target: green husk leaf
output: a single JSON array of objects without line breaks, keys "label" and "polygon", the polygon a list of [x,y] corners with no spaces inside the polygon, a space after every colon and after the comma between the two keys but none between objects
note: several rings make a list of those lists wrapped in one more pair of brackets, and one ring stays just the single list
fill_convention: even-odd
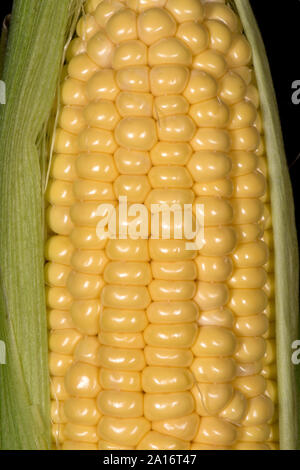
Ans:
[{"label": "green husk leaf", "polygon": [[292,343],[298,339],[299,325],[299,258],[292,189],[286,159],[276,98],[266,52],[262,38],[252,10],[248,0],[234,0],[233,2],[241,19],[247,37],[252,47],[254,68],[260,95],[266,143],[271,198],[275,253],[275,289],[277,361],[279,396],[279,414],[280,450],[296,450],[299,428],[299,401],[297,397],[296,368],[292,363]]},{"label": "green husk leaf", "polygon": [[45,131],[55,96],[63,59],[66,40],[74,28],[74,20],[82,8],[82,0],[15,0],[6,50],[3,77],[6,84],[7,104],[0,107],[0,315],[0,340],[5,342],[7,354],[7,363],[0,366],[0,448],[14,450],[42,450],[51,448],[47,324],[44,279],[44,183],[48,152]]}]

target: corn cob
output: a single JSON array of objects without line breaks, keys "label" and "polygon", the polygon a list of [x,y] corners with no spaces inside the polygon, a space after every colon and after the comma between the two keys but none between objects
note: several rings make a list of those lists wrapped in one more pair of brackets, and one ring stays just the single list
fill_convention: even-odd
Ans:
[{"label": "corn cob", "polygon": [[[68,450],[203,450],[207,449],[254,450],[294,448],[296,435],[294,420],[293,394],[293,373],[288,350],[297,329],[297,309],[278,279],[280,270],[287,273],[289,241],[279,255],[286,207],[279,206],[274,182],[284,158],[278,163],[274,154],[282,152],[276,117],[268,119],[273,110],[266,88],[268,71],[249,7],[243,2],[184,0],[89,0],[76,26],[76,34],[68,46],[60,91],[46,195],[46,218],[49,235],[45,250],[46,303],[48,311],[51,413],[45,415],[46,436],[51,421],[53,448]],[[119,198],[125,196],[130,207],[137,202],[151,209],[152,204],[192,204],[195,213],[197,204],[204,205],[204,245],[198,250],[186,250],[186,239],[177,240],[175,215],[167,221],[160,219],[160,234],[167,225],[171,239],[153,239],[150,232],[142,239],[98,238],[97,225],[101,219],[99,204],[108,203],[117,206]],[[288,182],[283,181],[284,198],[290,198]],[[290,318],[282,309],[286,301],[290,302]],[[296,266],[290,275],[296,277]]]}]

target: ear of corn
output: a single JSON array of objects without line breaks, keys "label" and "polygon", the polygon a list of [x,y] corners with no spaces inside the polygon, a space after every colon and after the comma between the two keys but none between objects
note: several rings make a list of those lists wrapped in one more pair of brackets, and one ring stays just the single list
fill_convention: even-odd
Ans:
[{"label": "ear of corn", "polygon": [[[83,1],[61,1],[59,6],[47,1],[16,2],[10,47],[20,51],[20,56],[8,55],[5,71],[9,99],[0,136],[2,146],[0,218],[7,232],[0,235],[1,301],[0,337],[7,343],[9,364],[1,369],[3,386],[0,404],[3,448],[50,448],[50,423],[45,302],[48,308],[51,387],[52,436],[58,449],[266,449],[278,446],[277,383],[279,388],[279,428],[281,449],[296,448],[298,410],[290,346],[298,333],[297,281],[297,247],[291,189],[286,165],[275,97],[263,44],[248,1],[228,1],[239,16],[250,44],[259,94],[251,78],[249,45],[240,32],[239,20],[224,4],[194,0],[88,0],[85,14],[76,27],[79,37],[72,42],[67,52],[68,68],[63,71],[62,101],[47,192],[47,221],[53,234],[46,244],[46,300],[43,288],[43,211],[42,192],[46,160],[45,123],[48,118],[63,55],[63,44]],[[184,240],[99,240],[96,235],[97,207],[103,201],[115,201],[118,196],[128,196],[129,204],[162,202],[205,203],[205,247],[197,253],[184,250]],[[272,217],[266,212],[271,203],[265,190],[266,178],[270,187]],[[271,257],[266,265],[268,246],[275,255],[274,268]],[[264,133],[268,162],[264,156],[263,140],[257,136]],[[47,35],[55,44],[45,44]],[[272,305],[275,296],[276,322]],[[261,106],[262,125],[257,110]]]}]

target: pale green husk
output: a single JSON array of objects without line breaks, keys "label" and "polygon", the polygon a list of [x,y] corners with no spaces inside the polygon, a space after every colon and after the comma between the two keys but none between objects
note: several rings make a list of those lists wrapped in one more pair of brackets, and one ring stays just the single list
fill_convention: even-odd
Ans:
[{"label": "pale green husk", "polygon": [[293,450],[297,448],[299,427],[299,400],[296,381],[297,369],[292,363],[292,343],[299,338],[299,258],[292,189],[286,159],[276,98],[266,52],[263,41],[250,5],[249,0],[234,0],[233,2],[241,19],[247,37],[252,47],[254,68],[260,95],[266,144],[270,189],[271,197],[275,260],[275,290],[277,361],[279,396],[279,416],[280,450]]},{"label": "pale green husk", "polygon": [[44,172],[48,152],[45,131],[53,103],[61,70],[65,43],[74,26],[72,21],[79,15],[83,0],[15,0],[2,77],[6,84],[7,92],[7,104],[0,107],[0,314],[0,340],[5,341],[7,352],[7,365],[0,365],[0,448],[5,449],[51,449],[50,424],[50,406],[47,328],[43,266],[44,262]]}]

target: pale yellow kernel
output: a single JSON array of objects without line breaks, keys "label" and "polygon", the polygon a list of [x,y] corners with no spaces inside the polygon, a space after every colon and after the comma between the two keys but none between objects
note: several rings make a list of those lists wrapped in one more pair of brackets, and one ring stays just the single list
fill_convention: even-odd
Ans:
[{"label": "pale yellow kernel", "polygon": [[78,175],[82,178],[92,179],[99,180],[102,182],[113,182],[117,178],[118,174],[114,162],[112,155],[101,153],[96,153],[94,154],[80,154],[76,162],[76,168]]},{"label": "pale yellow kernel", "polygon": [[62,129],[58,128],[55,133],[54,151],[57,153],[72,154],[77,154],[79,149],[77,136],[74,135]]},{"label": "pale yellow kernel", "polygon": [[70,269],[68,266],[51,262],[52,263],[47,263],[45,266],[45,281],[47,285],[54,287],[65,287],[66,285],[67,279],[70,273]]},{"label": "pale yellow kernel", "polygon": [[61,100],[64,105],[79,106],[84,106],[88,104],[88,98],[86,92],[86,83],[72,78],[67,78],[63,83],[61,89]]},{"label": "pale yellow kernel", "polygon": [[108,36],[113,43],[118,44],[124,41],[134,40],[137,39],[137,23],[136,14],[130,9],[122,9],[113,14],[108,21],[105,29]]},{"label": "pale yellow kernel", "polygon": [[219,152],[228,152],[231,144],[230,137],[229,133],[225,130],[218,129],[200,128],[196,133],[196,134],[192,140],[191,145],[195,151],[204,150],[214,151]]},{"label": "pale yellow kernel", "polygon": [[198,382],[207,383],[217,383],[215,384],[230,383],[235,378],[236,372],[236,365],[235,361],[231,358],[217,358],[196,358],[193,363],[191,369],[195,377]]},{"label": "pale yellow kernel", "polygon": [[233,220],[233,212],[232,207],[229,201],[216,197],[196,197],[194,205],[194,213],[196,210],[196,205],[203,205],[204,209],[204,226],[206,227],[227,225],[231,224]]},{"label": "pale yellow kernel", "polygon": [[205,3],[205,17],[211,20],[211,19],[219,21],[227,25],[229,29],[233,32],[237,32],[241,29],[241,25],[240,21],[238,17],[233,10],[229,5],[225,5],[224,2],[209,1]]},{"label": "pale yellow kernel", "polygon": [[248,175],[253,172],[257,169],[258,161],[257,156],[253,153],[242,151],[234,151],[229,154],[232,161],[232,167],[231,176],[234,177]]},{"label": "pale yellow kernel", "polygon": [[64,377],[68,369],[71,365],[73,361],[73,356],[58,354],[51,352],[50,351],[49,358],[49,371],[52,377],[53,376],[65,378]]},{"label": "pale yellow kernel", "polygon": [[250,268],[239,268],[235,269],[233,275],[229,281],[229,286],[235,288],[247,288],[252,289],[263,288],[266,283],[267,279],[267,273],[263,268],[259,267],[252,267]]},{"label": "pale yellow kernel", "polygon": [[152,280],[151,271],[150,267],[148,263],[138,262],[126,262],[128,263],[120,262],[110,262],[106,267],[104,274],[104,278],[105,282],[109,284],[130,285],[137,285],[144,286],[149,284]]},{"label": "pale yellow kernel", "polygon": [[258,90],[256,86],[252,84],[248,85],[245,96],[245,99],[251,102],[257,108],[258,108],[260,103],[260,99]]},{"label": "pale yellow kernel", "polygon": [[120,1],[114,0],[103,0],[97,7],[94,14],[94,17],[96,21],[101,28],[105,28],[108,21],[113,15],[121,9],[125,7],[124,6]]},{"label": "pale yellow kernel", "polygon": [[237,129],[230,132],[231,144],[233,145],[231,146],[232,150],[240,150],[248,152],[254,151],[258,148],[260,139],[260,135],[255,127],[250,127],[242,129]]},{"label": "pale yellow kernel", "polygon": [[198,284],[197,291],[195,297],[195,301],[199,306],[202,311],[218,309],[223,306],[227,304],[229,297],[229,291],[227,285],[222,283],[217,283],[199,282]]},{"label": "pale yellow kernel", "polygon": [[204,23],[209,33],[209,44],[210,48],[218,51],[224,54],[228,52],[232,42],[232,34],[229,28],[223,23],[218,20],[209,20]]},{"label": "pale yellow kernel", "polygon": [[222,100],[228,105],[233,105],[239,102],[244,99],[246,91],[246,85],[244,81],[238,74],[233,72],[234,71],[230,71],[222,77],[219,83],[219,95]]},{"label": "pale yellow kernel", "polygon": [[51,392],[51,396],[54,400],[63,401],[69,398],[69,394],[66,391],[64,383],[64,377],[58,377],[52,376],[50,382]]},{"label": "pale yellow kernel", "polygon": [[119,445],[132,446],[136,446],[140,442],[143,437],[151,428],[151,423],[144,418],[131,418],[123,419],[105,416],[100,421],[97,427],[97,431],[98,435],[101,439],[116,443]]},{"label": "pale yellow kernel", "polygon": [[192,51],[193,55],[197,55],[203,51],[208,47],[209,41],[209,37],[207,29],[202,25],[193,21],[188,21],[179,25],[179,27],[177,30],[176,36],[185,43],[186,46]]},{"label": "pale yellow kernel", "polygon": [[266,382],[265,378],[260,375],[252,375],[248,376],[244,376],[236,377],[233,383],[234,387],[242,392],[247,399],[255,397],[261,395],[265,392],[266,388]]},{"label": "pale yellow kernel", "polygon": [[84,109],[83,114],[86,121],[89,126],[109,130],[113,130],[120,119],[120,117],[115,106],[111,101],[105,100],[101,100],[98,102],[92,102]]},{"label": "pale yellow kernel", "polygon": [[[73,106],[64,106],[60,113],[58,122],[61,128],[68,132],[75,134],[79,134],[84,128],[86,124],[83,115],[82,108]],[[54,168],[54,163],[52,163],[52,172]],[[59,156],[57,154],[56,158]],[[57,162],[56,165],[57,167]],[[64,179],[66,178],[61,178]]]},{"label": "pale yellow kernel", "polygon": [[110,131],[102,129],[91,128],[87,128],[79,134],[78,142],[79,148],[81,152],[97,152],[114,153],[117,148],[113,133]]},{"label": "pale yellow kernel", "polygon": [[181,166],[171,166],[173,167],[165,166],[158,166],[152,168],[149,173],[149,180],[153,188],[188,188],[192,187],[193,182],[191,176],[187,170],[187,169]]},{"label": "pale yellow kernel", "polygon": [[257,314],[262,313],[267,306],[269,300],[263,290],[259,289],[232,289],[230,293],[230,299],[229,306],[232,310],[237,316],[249,316],[254,314],[254,312]]},{"label": "pale yellow kernel", "polygon": [[115,131],[115,137],[118,144],[123,147],[134,150],[148,151],[154,146],[157,140],[156,128],[154,120],[150,118],[142,117],[129,117],[121,120],[118,124]]},{"label": "pale yellow kernel", "polygon": [[178,65],[161,65],[152,68],[150,74],[150,81],[151,91],[154,96],[157,96],[169,94],[181,94],[185,88],[187,84],[189,77],[189,68]]},{"label": "pale yellow kernel", "polygon": [[151,94],[139,93],[125,92],[121,92],[118,96],[116,102],[117,107],[118,111],[122,117],[137,116],[152,117],[153,101],[153,97]]},{"label": "pale yellow kernel", "polygon": [[151,268],[154,279],[169,280],[175,280],[179,281],[182,280],[191,281],[196,279],[197,273],[196,264],[192,261],[165,262],[152,261]]},{"label": "pale yellow kernel", "polygon": [[[197,443],[192,443],[190,447],[190,450],[196,450],[204,451],[202,450],[209,451],[207,450],[215,451],[219,451],[230,450],[230,447],[228,446],[219,446],[207,444]],[[209,1],[211,0],[206,0]]]},{"label": "pale yellow kernel", "polygon": [[222,179],[205,182],[200,182],[196,183],[193,187],[194,191],[197,196],[218,196],[222,198],[227,198],[227,199],[231,197],[233,192],[233,187],[232,182],[230,178],[227,177]]},{"label": "pale yellow kernel", "polygon": [[192,348],[193,353],[197,357],[224,357],[233,355],[236,347],[236,339],[234,334],[229,330],[225,328],[210,326],[204,326],[199,329],[199,333],[195,342]]},{"label": "pale yellow kernel", "polygon": [[68,393],[76,397],[91,398],[96,397],[100,390],[100,387],[98,381],[98,368],[89,364],[79,362],[72,365],[68,370],[65,377],[65,386]]},{"label": "pale yellow kernel", "polygon": [[234,212],[234,216],[233,221],[234,225],[240,225],[255,224],[259,222],[262,218],[264,210],[265,205],[258,199],[241,198],[239,199],[232,199],[231,202]]},{"label": "pale yellow kernel", "polygon": [[147,312],[148,318],[151,323],[167,324],[180,323],[190,323],[196,321],[198,314],[198,309],[196,303],[191,301],[185,302],[179,302],[170,301],[166,302],[152,302],[148,308]]},{"label": "pale yellow kernel", "polygon": [[138,30],[138,35],[141,41],[142,41],[149,46],[162,39],[170,37],[175,35],[176,29],[176,23],[171,15],[165,10],[161,8],[157,8],[153,7],[155,8],[150,8],[144,11],[139,15],[138,20],[137,26]]},{"label": "pale yellow kernel", "polygon": [[70,62],[72,58],[76,56],[77,55],[82,54],[86,52],[86,42],[81,39],[80,37],[75,37],[70,43],[67,50],[66,54],[66,58],[67,62]]},{"label": "pale yellow kernel", "polygon": [[235,230],[231,227],[209,227],[204,229],[204,245],[199,252],[202,256],[226,256],[230,254],[234,249],[236,245],[236,235]]},{"label": "pale yellow kernel", "polygon": [[192,388],[194,381],[193,376],[189,370],[184,368],[177,368],[169,367],[171,368],[159,367],[146,367],[142,374],[142,385],[144,392],[149,393],[168,393],[181,392],[189,390]]},{"label": "pale yellow kernel", "polygon": [[114,332],[133,333],[137,333],[143,331],[146,327],[148,323],[147,316],[143,310],[139,311],[126,310],[112,309],[104,308],[102,313],[100,317],[100,327],[101,331],[106,332]]},{"label": "pale yellow kernel", "polygon": [[236,374],[237,377],[247,377],[263,373],[262,365],[262,361],[257,361],[257,362],[245,364],[241,363],[237,363]]},{"label": "pale yellow kernel", "polygon": [[139,310],[142,309],[147,308],[150,302],[150,296],[147,288],[139,286],[140,287],[130,287],[111,285],[106,285],[103,289],[101,295],[103,306],[113,308],[122,308],[126,309],[131,308]]},{"label": "pale yellow kernel", "polygon": [[170,436],[176,439],[181,439],[189,442],[193,440],[197,431],[199,425],[200,419],[197,414],[194,413],[187,416],[181,418],[158,421],[153,422],[152,429],[157,432],[161,433],[167,436]]},{"label": "pale yellow kernel", "polygon": [[192,150],[191,146],[187,143],[176,143],[162,142],[158,142],[151,151],[150,155],[153,165],[185,165],[188,161],[192,154]]},{"label": "pale yellow kernel", "polygon": [[48,184],[47,190],[45,195],[47,202],[53,205],[58,206],[71,206],[75,201],[72,184],[73,183],[59,180],[50,180]]},{"label": "pale yellow kernel", "polygon": [[248,403],[248,408],[247,413],[243,421],[243,425],[248,426],[254,426],[268,423],[272,418],[274,411],[274,405],[271,400],[271,399],[263,395],[250,399]]},{"label": "pale yellow kernel", "polygon": [[102,415],[119,418],[138,418],[143,416],[143,404],[144,406],[143,394],[138,392],[122,392],[110,390],[111,391],[103,391],[98,395],[97,400],[97,405]]},{"label": "pale yellow kernel", "polygon": [[146,346],[144,351],[146,362],[149,366],[164,367],[180,367],[185,368],[191,366],[193,359],[193,353],[189,350],[176,349],[164,348],[157,348],[149,346]]},{"label": "pale yellow kernel", "polygon": [[134,9],[135,11],[142,12],[151,8],[156,8],[160,10],[165,6],[166,0],[126,0],[126,2],[130,8]]},{"label": "pale yellow kernel", "polygon": [[241,129],[253,126],[257,117],[257,111],[255,107],[251,102],[244,100],[231,106],[230,110],[231,114],[230,120],[228,128],[233,130],[236,129]]},{"label": "pale yellow kernel", "polygon": [[77,24],[76,31],[79,37],[84,41],[88,41],[99,29],[99,25],[96,21],[94,16],[89,14],[82,16]]},{"label": "pale yellow kernel", "polygon": [[201,3],[197,0],[185,0],[184,4],[181,0],[167,0],[165,8],[174,16],[178,23],[189,21],[202,22],[204,17],[204,8]]},{"label": "pale yellow kernel", "polygon": [[230,113],[228,107],[221,101],[217,98],[215,98],[210,100],[192,105],[190,108],[189,113],[199,128],[200,127],[225,128],[229,120]]},{"label": "pale yellow kernel", "polygon": [[86,426],[81,424],[67,423],[64,429],[64,434],[67,440],[71,440],[75,442],[86,443],[96,443],[98,442],[98,438],[95,426]]},{"label": "pale yellow kernel", "polygon": [[85,6],[85,11],[88,13],[93,13],[96,9],[98,6],[103,0],[87,0]]},{"label": "pale yellow kernel", "polygon": [[216,415],[222,411],[230,402],[234,395],[234,390],[231,384],[221,384],[213,383],[215,384],[196,383],[192,389],[192,393],[195,401],[197,414],[201,416],[209,416]]},{"label": "pale yellow kernel", "polygon": [[137,392],[142,390],[141,383],[141,373],[131,370],[130,371],[114,370],[100,369],[100,373],[99,378],[102,389],[121,391]]},{"label": "pale yellow kernel", "polygon": [[[76,156],[72,155],[58,154],[54,154],[51,166],[50,175],[52,178],[67,181],[73,181],[77,178],[76,167],[75,169]],[[82,130],[82,128],[79,129]]]},{"label": "pale yellow kernel", "polygon": [[169,116],[163,117],[158,121],[157,126],[158,137],[161,141],[178,142],[189,142],[193,137],[195,133],[196,127],[192,119],[188,116],[180,115],[175,116]]},{"label": "pale yellow kernel", "polygon": [[162,117],[177,114],[187,114],[189,109],[189,104],[185,98],[181,95],[166,95],[162,96],[156,97],[154,101],[153,112],[154,117],[158,120]]},{"label": "pale yellow kernel", "polygon": [[140,371],[144,369],[145,365],[145,361],[143,351],[139,349],[126,349],[116,348],[105,346],[101,346],[98,355],[100,363],[100,366],[109,369],[123,371]]},{"label": "pale yellow kernel", "polygon": [[158,347],[183,348],[191,348],[196,338],[197,330],[197,325],[194,323],[189,323],[187,324],[171,325],[151,324],[145,329],[144,333],[144,337],[145,341],[148,345]]},{"label": "pale yellow kernel", "polygon": [[227,308],[222,308],[222,309],[203,312],[200,313],[198,320],[198,324],[202,326],[208,326],[206,325],[217,326],[232,329],[234,321],[234,318],[232,312]]},{"label": "pale yellow kernel", "polygon": [[72,303],[72,298],[70,294],[66,288],[54,287],[49,287],[51,288],[46,288],[46,298],[47,306],[51,308],[52,309],[64,310],[68,310]]},{"label": "pale yellow kernel", "polygon": [[190,392],[180,392],[176,393],[166,393],[160,394],[152,393],[150,394],[146,393],[144,397],[144,413],[145,417],[151,421],[165,420],[166,419],[174,418],[174,419],[183,417],[188,415],[193,412],[195,407],[193,397]]},{"label": "pale yellow kernel", "polygon": [[270,435],[271,429],[270,425],[266,424],[261,424],[263,425],[240,427],[238,431],[238,439],[239,441],[243,441],[244,443],[249,442],[263,442],[261,443],[268,441]]},{"label": "pale yellow kernel", "polygon": [[189,444],[181,439],[178,439],[173,436],[165,435],[155,431],[151,431],[140,441],[136,449],[139,450],[169,450],[167,451],[176,450],[189,450]]},{"label": "pale yellow kernel", "polygon": [[[91,60],[93,57],[90,53],[88,57],[88,55],[85,53],[74,56],[71,60],[68,65],[68,73],[70,77],[79,80],[86,82],[91,78],[93,74],[99,70],[97,65],[101,65],[96,62]],[[91,41],[89,41],[88,46],[88,52],[89,50],[89,45]],[[90,60],[89,56],[91,57]]]},{"label": "pale yellow kernel", "polygon": [[85,334],[92,335],[96,335],[98,332],[99,327],[98,327],[100,311],[100,302],[97,300],[81,300],[73,302],[71,309],[71,314],[73,322],[80,331]]},{"label": "pale yellow kernel", "polygon": [[150,90],[149,71],[148,67],[141,67],[135,66],[137,67],[130,67],[119,70],[116,75],[116,80],[118,85],[121,90],[129,91],[142,92],[149,92]]},{"label": "pale yellow kernel", "polygon": [[141,240],[143,239],[136,240],[128,239],[126,240],[109,240],[106,249],[106,254],[109,259],[117,261],[122,261],[120,260],[129,261],[149,261],[148,245],[147,240]]},{"label": "pale yellow kernel", "polygon": [[219,52],[211,49],[207,49],[194,57],[193,62],[193,66],[196,70],[200,70],[209,74],[217,80],[224,76],[227,70],[227,64],[223,55]]},{"label": "pale yellow kernel", "polygon": [[267,384],[265,394],[271,399],[274,404],[278,404],[278,386],[276,381],[274,380],[267,380]]},{"label": "pale yellow kernel", "polygon": [[246,317],[237,318],[234,328],[235,333],[239,336],[263,336],[268,329],[269,324],[267,316],[263,314],[259,315],[254,315]]},{"label": "pale yellow kernel", "polygon": [[68,398],[64,403],[64,411],[67,418],[70,422],[75,424],[89,426],[93,426],[97,424],[100,418],[100,414],[97,408],[95,400],[90,398]]},{"label": "pale yellow kernel", "polygon": [[[153,189],[149,194],[146,200],[146,204],[147,208],[151,210],[151,204],[166,204],[170,206],[178,204],[183,207],[184,204],[192,204],[194,200],[194,192],[189,189]],[[184,245],[179,241],[177,242],[180,252],[185,246],[185,242]],[[174,244],[172,239],[170,241],[170,247]],[[188,253],[185,255],[189,257]]]},{"label": "pale yellow kernel", "polygon": [[192,70],[189,82],[183,94],[191,104],[193,104],[208,100],[216,96],[218,87],[216,80],[209,74],[203,71],[197,70]]},{"label": "pale yellow kernel", "polygon": [[250,63],[252,56],[251,46],[246,38],[243,34],[235,34],[232,38],[231,46],[226,56],[227,63],[230,68],[246,66]]},{"label": "pale yellow kernel", "polygon": [[100,276],[91,274],[72,271],[68,279],[67,285],[69,292],[73,295],[74,299],[83,299],[81,300],[89,299],[93,299],[99,297],[101,291],[104,284],[103,280]]},{"label": "pale yellow kernel", "polygon": [[100,331],[99,336],[99,342],[103,345],[111,347],[123,348],[132,349],[143,349],[145,345],[143,335],[140,333],[126,333],[104,332]]},{"label": "pale yellow kernel", "polygon": [[241,268],[247,268],[260,267],[264,265],[268,260],[268,248],[266,244],[260,240],[250,243],[246,243],[239,245],[237,249],[233,255],[233,261],[235,266]]},{"label": "pale yellow kernel", "polygon": [[67,422],[67,418],[64,412],[64,402],[52,401],[51,402],[51,422],[55,424],[63,424]]},{"label": "pale yellow kernel", "polygon": [[119,70],[126,67],[135,66],[140,66],[147,65],[148,59],[148,51],[146,45],[140,41],[136,40],[128,41],[122,43],[117,46],[114,52],[113,58],[112,65],[115,70]]},{"label": "pale yellow kernel", "polygon": [[120,175],[115,181],[113,186],[115,194],[117,198],[122,197],[127,197],[128,202],[137,203],[143,203],[151,189],[151,187],[147,176],[127,175]]},{"label": "pale yellow kernel", "polygon": [[196,442],[221,446],[229,446],[234,444],[236,440],[237,436],[237,432],[236,427],[232,424],[222,419],[214,417],[204,417],[200,420],[200,424],[198,432],[195,438],[195,442]]},{"label": "pale yellow kernel", "polygon": [[237,337],[237,348],[234,356],[239,363],[248,363],[255,362],[260,360],[264,357],[266,350],[266,342],[263,338],[259,337]]},{"label": "pale yellow kernel", "polygon": [[125,175],[129,174],[134,175],[142,175],[147,174],[151,167],[151,163],[148,152],[136,151],[131,151],[123,148],[119,148],[114,155],[115,163],[120,173]]},{"label": "pale yellow kernel", "polygon": [[89,98],[92,101],[101,99],[114,101],[116,97],[119,92],[119,89],[116,83],[115,78],[115,74],[113,70],[105,69],[96,73],[92,77],[88,82],[86,87],[86,91]]},{"label": "pale yellow kernel", "polygon": [[263,360],[263,364],[265,365],[269,365],[275,362],[276,362],[276,341],[271,339],[267,339],[269,340],[266,340],[266,351]]},{"label": "pale yellow kernel", "polygon": [[56,449],[56,448],[64,442],[66,438],[65,437],[64,431],[65,425],[63,424],[56,424],[52,423],[51,430],[51,434],[52,440],[55,444],[55,451]]},{"label": "pale yellow kernel", "polygon": [[85,180],[81,179],[74,182],[73,187],[74,194],[77,200],[84,201],[112,201],[115,197],[113,190],[113,185],[109,183],[104,182],[104,183],[98,181],[90,180]]},{"label": "pale yellow kernel", "polygon": [[149,49],[148,56],[148,62],[151,67],[156,65],[167,64],[174,64],[186,66],[191,66],[192,62],[192,55],[191,51],[180,39],[176,38],[166,38],[168,39],[163,39],[151,45]]},{"label": "pale yellow kernel", "polygon": [[97,338],[92,336],[86,336],[81,339],[78,343],[75,349],[74,358],[77,363],[77,361],[97,366],[98,366],[99,362],[97,357],[99,346],[100,346]]},{"label": "pale yellow kernel", "polygon": [[245,442],[238,442],[233,446],[232,450],[243,451],[255,450],[256,451],[263,451],[270,450],[270,449],[269,445],[255,442],[251,443]]},{"label": "pale yellow kernel", "polygon": [[230,277],[232,273],[233,267],[231,259],[228,257],[209,257],[199,256],[195,261],[197,266],[198,272],[197,279],[201,281],[208,282],[223,282],[227,281]]},{"label": "pale yellow kernel", "polygon": [[55,330],[50,332],[49,337],[49,350],[58,354],[64,354],[69,355],[73,354],[75,348],[82,336],[77,330],[73,329],[68,329],[62,330],[58,329],[60,330]]},{"label": "pale yellow kernel", "polygon": [[247,401],[243,393],[239,391],[235,391],[232,399],[229,404],[225,407],[219,415],[219,417],[230,423],[239,425],[246,413],[247,409]]}]

